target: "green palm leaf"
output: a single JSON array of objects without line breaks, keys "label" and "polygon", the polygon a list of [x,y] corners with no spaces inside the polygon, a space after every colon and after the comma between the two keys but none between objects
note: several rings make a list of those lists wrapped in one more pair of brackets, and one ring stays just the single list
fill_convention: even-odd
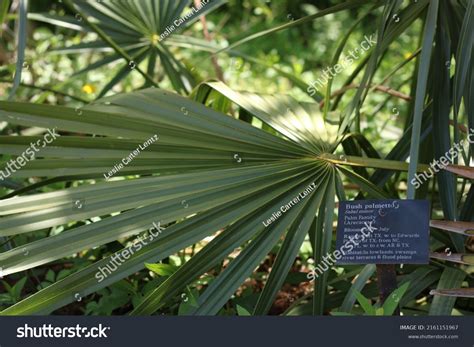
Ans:
[{"label": "green palm leaf", "polygon": [[[84,52],[91,50],[104,49],[108,51],[116,50],[83,71],[84,72],[125,59],[118,72],[101,91],[98,98],[103,96],[135,69],[144,76],[149,83],[156,83],[155,58],[157,57],[161,68],[169,78],[174,89],[179,92],[188,93],[195,86],[195,81],[190,71],[174,55],[169,49],[167,39],[175,34],[181,33],[188,28],[202,15],[206,14],[224,4],[227,0],[213,0],[206,3],[197,11],[185,10],[192,4],[191,0],[170,1],[166,0],[147,0],[140,2],[140,6],[134,1],[119,1],[106,0],[102,1],[84,1],[69,3],[76,16],[61,16],[44,13],[30,13],[29,18],[34,20],[41,21],[73,30],[98,33],[99,37],[96,41],[78,44],[60,49],[58,53]],[[138,65],[144,60],[148,61],[149,68],[147,72],[142,71]],[[142,53],[135,52],[137,48],[142,49]]]},{"label": "green palm leaf", "polygon": [[[108,167],[146,139],[158,133],[159,140],[142,152],[143,156],[117,175],[134,175],[149,172],[157,175],[130,180],[97,182],[50,193],[33,194],[0,201],[3,216],[0,220],[1,236],[33,232],[101,216],[96,222],[74,227],[67,231],[26,244],[1,254],[0,261],[5,275],[38,266],[108,242],[136,235],[148,229],[155,220],[164,225],[175,221],[157,239],[132,256],[115,272],[101,283],[97,282],[96,271],[109,261],[111,256],[54,284],[8,309],[4,313],[49,312],[73,300],[76,292],[84,296],[143,268],[145,263],[155,262],[222,229],[234,238],[232,248],[244,247],[241,253],[200,298],[196,314],[215,313],[287,231],[289,240],[296,231],[299,241],[292,242],[290,252],[277,261],[276,273],[286,272],[312,222],[315,213],[328,186],[334,186],[334,166],[319,156],[335,149],[337,137],[330,137],[338,131],[324,125],[316,105],[300,104],[290,99],[239,93],[234,101],[244,107],[257,98],[266,102],[257,109],[251,109],[255,115],[285,133],[276,136],[172,93],[154,88],[104,99],[79,111],[63,107],[5,102],[0,102],[0,118],[18,124],[43,127],[54,123],[60,131],[78,132],[97,136],[62,136],[41,152],[41,157],[29,163],[15,175],[36,175],[50,177],[66,174],[81,175],[87,173],[99,178]],[[228,244],[215,240],[173,275],[177,278],[190,271],[197,277],[229,252]],[[316,191],[290,209],[278,222],[266,228],[263,222],[275,211],[314,183]],[[165,296],[177,291],[164,282],[137,312],[153,313],[160,303],[153,298]],[[4,138],[0,140],[11,154],[18,154],[31,138]],[[279,277],[269,282],[265,308],[282,283]],[[235,229],[234,225],[242,225],[243,221],[255,227]],[[84,203],[81,208],[73,209],[76,199]],[[179,282],[180,288],[190,282],[186,277]],[[290,106],[296,111],[293,115],[286,111]],[[284,130],[285,119],[291,126]],[[219,257],[205,256],[217,252]]]}]

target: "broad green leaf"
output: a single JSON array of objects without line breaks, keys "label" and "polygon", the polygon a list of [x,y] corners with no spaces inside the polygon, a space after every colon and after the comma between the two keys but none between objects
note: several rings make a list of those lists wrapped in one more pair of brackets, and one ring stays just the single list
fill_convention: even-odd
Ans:
[{"label": "broad green leaf", "polygon": [[[446,267],[443,272],[440,278],[436,289],[439,290],[456,288],[460,287],[466,275],[464,271],[454,268]],[[429,315],[451,315],[456,299],[456,297],[434,295],[429,311]]]},{"label": "broad green leaf", "polygon": [[415,187],[411,182],[415,179],[415,175],[417,170],[420,142],[420,138],[423,110],[425,103],[425,99],[430,62],[438,12],[439,0],[434,0],[430,2],[424,30],[422,48],[420,59],[420,67],[418,72],[415,104],[414,108],[413,125],[410,146],[410,160],[408,176],[408,183],[407,199],[415,199]]},{"label": "broad green leaf", "polygon": [[360,292],[356,291],[354,293],[357,299],[357,300],[367,315],[375,315],[375,309],[367,298],[363,296]]},{"label": "broad green leaf", "polygon": [[393,291],[385,301],[383,305],[384,315],[388,315],[389,316],[393,314],[399,305],[400,302],[408,289],[410,285],[410,282],[406,282],[398,288]]}]

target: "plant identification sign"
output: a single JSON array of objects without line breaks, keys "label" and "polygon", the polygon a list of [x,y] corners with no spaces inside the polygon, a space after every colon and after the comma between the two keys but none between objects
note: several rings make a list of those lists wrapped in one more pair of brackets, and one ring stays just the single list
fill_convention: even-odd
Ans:
[{"label": "plant identification sign", "polygon": [[430,217],[429,204],[428,200],[356,200],[354,201],[341,201],[339,207],[336,247],[340,254],[337,264],[367,264],[371,263],[378,264],[427,264],[429,260],[429,223]]}]

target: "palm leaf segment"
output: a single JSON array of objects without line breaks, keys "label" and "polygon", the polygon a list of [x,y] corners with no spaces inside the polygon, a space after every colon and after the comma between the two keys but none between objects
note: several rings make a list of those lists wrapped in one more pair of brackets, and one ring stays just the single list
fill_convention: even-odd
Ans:
[{"label": "palm leaf segment", "polygon": [[[207,13],[224,4],[227,0],[213,0],[203,4],[200,8],[193,12],[188,8],[193,2],[189,0],[146,0],[138,2],[131,0],[103,0],[101,1],[78,1],[73,4],[79,12],[74,16],[62,16],[40,13],[31,13],[29,18],[80,31],[88,32],[93,31],[83,18],[81,14],[85,15],[101,30],[131,57],[132,61],[123,61],[121,67],[117,73],[101,91],[99,97],[104,95],[130,73],[140,62],[147,61],[148,66],[147,73],[152,77],[156,76],[155,66],[158,60],[163,70],[168,77],[174,89],[181,92],[188,92],[195,86],[195,80],[190,70],[176,57],[172,48],[182,46],[191,39],[195,45],[206,44],[206,41],[179,34],[191,25],[202,15]],[[82,70],[78,71],[75,76],[124,59],[122,55],[112,51],[110,44],[98,37],[96,41],[77,44],[57,50],[62,53],[79,53],[102,50],[112,52]]]},{"label": "palm leaf segment", "polygon": [[[233,92],[222,84],[210,84],[213,88],[278,131],[275,135],[228,116],[182,96],[154,88],[103,99],[80,110],[57,106],[7,102],[0,102],[0,119],[23,126],[47,127],[53,125],[63,132],[70,132],[42,150],[38,158],[16,173],[16,177],[46,176],[50,177],[67,176],[71,179],[100,178],[116,163],[156,134],[157,141],[150,144],[117,175],[158,174],[129,180],[110,180],[52,192],[20,196],[0,201],[0,236],[35,233],[62,225],[74,226],[70,230],[37,240],[0,254],[0,266],[6,275],[33,268],[76,253],[144,232],[156,221],[164,225],[173,222],[155,240],[136,252],[105,280],[99,283],[95,275],[99,268],[107,265],[113,254],[60,281],[5,310],[2,314],[25,314],[50,312],[74,300],[77,292],[83,297],[144,268],[144,263],[159,261],[211,235],[218,235],[154,292],[136,309],[136,313],[153,313],[163,302],[238,249],[242,250],[208,287],[200,299],[196,314],[215,314],[273,248],[284,238],[281,248],[259,305],[261,312],[268,309],[313,222],[316,212],[330,191],[334,197],[336,173],[333,165],[320,158],[321,154],[333,152],[339,141],[336,127],[325,124],[316,104],[301,104],[287,97]],[[4,136],[0,141],[7,154],[17,155],[38,137],[18,137]],[[267,223],[273,212],[281,211],[283,205],[285,210],[276,222]],[[91,218],[97,221],[79,226],[70,223]],[[76,200],[82,201],[82,208],[71,208]],[[291,201],[302,193],[306,195],[296,203]],[[74,136],[74,132],[92,136]]]}]

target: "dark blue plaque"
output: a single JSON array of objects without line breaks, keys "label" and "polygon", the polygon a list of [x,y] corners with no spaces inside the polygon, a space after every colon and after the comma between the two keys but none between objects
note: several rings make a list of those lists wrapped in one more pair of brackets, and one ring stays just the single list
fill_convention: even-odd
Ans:
[{"label": "dark blue plaque", "polygon": [[342,201],[339,205],[336,248],[339,257],[336,258],[338,264],[427,264],[429,260],[429,223],[430,217],[429,202],[425,200],[356,200],[354,201]]}]

